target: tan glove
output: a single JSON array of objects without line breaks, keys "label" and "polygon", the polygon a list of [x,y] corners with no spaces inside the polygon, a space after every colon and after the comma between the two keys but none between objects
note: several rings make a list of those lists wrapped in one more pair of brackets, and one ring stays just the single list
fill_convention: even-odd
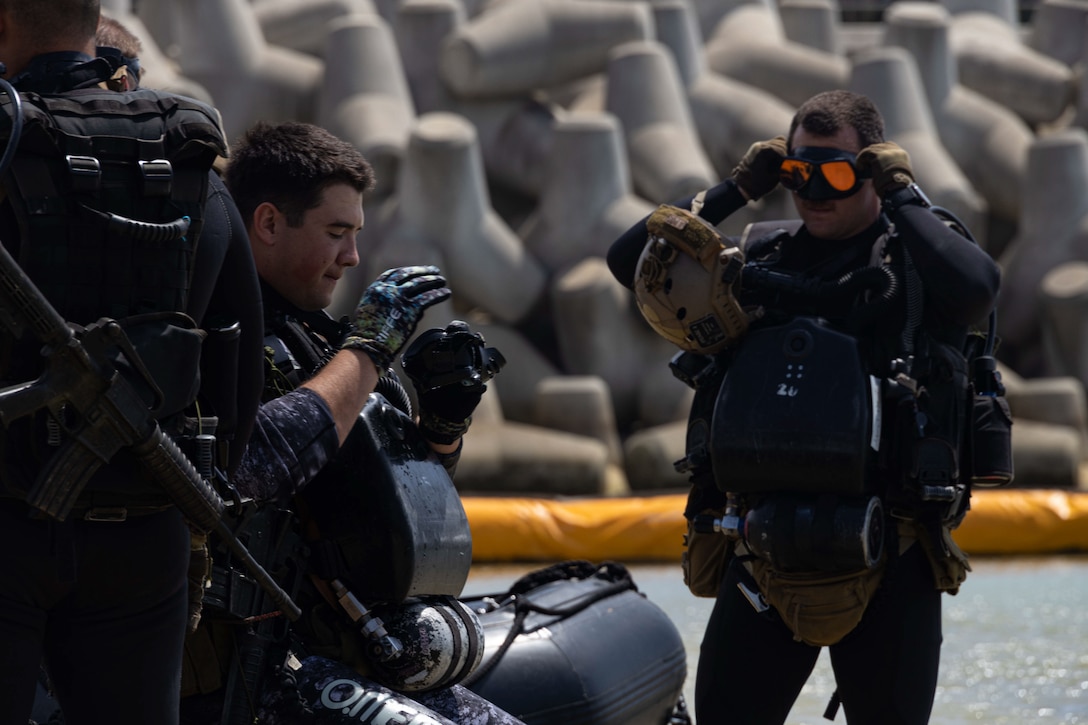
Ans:
[{"label": "tan glove", "polygon": [[785,136],[777,136],[772,139],[753,143],[737,166],[733,169],[732,177],[739,188],[750,201],[757,200],[774,189],[778,184],[782,159],[789,153]]},{"label": "tan glove", "polygon": [[873,186],[878,195],[883,197],[914,182],[913,174],[908,153],[903,148],[892,142],[884,142],[868,146],[859,153],[856,159],[856,164],[861,174],[872,178]]}]

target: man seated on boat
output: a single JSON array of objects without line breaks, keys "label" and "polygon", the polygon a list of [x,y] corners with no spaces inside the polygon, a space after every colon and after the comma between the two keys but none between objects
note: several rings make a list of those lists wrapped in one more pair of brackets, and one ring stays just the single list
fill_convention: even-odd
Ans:
[{"label": "man seated on boat", "polygon": [[[784,723],[823,646],[829,646],[837,693],[849,723],[928,723],[935,693],[941,642],[941,592],[956,593],[970,567],[948,533],[966,513],[971,485],[985,478],[961,447],[972,415],[966,357],[971,328],[991,315],[1000,281],[999,267],[954,219],[943,218],[916,185],[907,152],[884,139],[884,121],[872,101],[858,94],[837,90],[814,95],[797,110],[788,133],[753,145],[728,180],[687,200],[663,206],[623,234],[609,250],[608,265],[618,280],[632,290],[650,326],[684,350],[672,363],[677,374],[695,389],[683,464],[691,473],[686,581],[696,594],[717,598],[702,641],[695,689],[695,715],[698,722]],[[781,185],[790,190],[800,219],[770,223],[738,240],[724,239],[713,226]]]},{"label": "man seated on boat", "polygon": [[[250,549],[263,552],[264,562],[303,608],[302,618],[290,625],[267,617],[258,594],[247,604],[237,604],[247,590],[234,573],[219,566],[207,582],[198,566],[191,581],[205,593],[203,622],[188,639],[181,722],[219,722],[220,714],[248,722],[332,722],[349,711],[377,716],[384,708],[414,715],[413,723],[447,722],[471,715],[473,722],[507,724],[520,722],[453,682],[439,681],[441,691],[408,698],[357,675],[377,648],[387,647],[388,660],[402,645],[349,589],[351,582],[334,567],[357,567],[368,552],[342,554],[319,548],[314,522],[301,493],[328,469],[363,424],[360,414],[378,391],[391,402],[376,415],[386,421],[412,405],[391,366],[428,308],[449,298],[450,291],[436,266],[388,269],[367,288],[352,319],[335,320],[324,311],[340,278],[360,261],[356,238],[364,223],[363,198],[374,182],[372,168],[354,147],[317,126],[299,123],[254,126],[237,145],[224,176],[245,221],[262,288],[265,316],[266,380],[257,428],[233,483],[243,497],[268,502],[246,523]],[[425,362],[410,368],[420,407],[418,423],[400,431],[401,438],[426,440],[425,450],[407,454],[412,467],[431,466],[428,481],[440,477],[448,487],[472,413],[486,389],[486,376],[467,379]],[[490,355],[487,377],[496,372],[502,358],[459,322],[422,334],[424,353],[454,337]],[[362,471],[322,486],[359,489],[381,471]],[[471,622],[450,636],[471,636]],[[217,617],[210,604],[234,610]],[[314,691],[304,690],[315,677],[322,682]],[[375,554],[370,562],[375,570],[385,564]],[[367,529],[360,509],[357,528]],[[423,699],[444,711],[430,711]],[[358,502],[345,496],[346,508]],[[473,662],[456,675],[463,677]]]}]

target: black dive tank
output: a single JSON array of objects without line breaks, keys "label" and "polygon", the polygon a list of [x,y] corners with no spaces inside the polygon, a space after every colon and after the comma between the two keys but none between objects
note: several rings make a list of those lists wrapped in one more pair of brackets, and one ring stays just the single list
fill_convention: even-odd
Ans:
[{"label": "black dive tank", "polygon": [[407,694],[394,691],[364,677],[349,667],[337,661],[311,656],[299,660],[292,657],[285,668],[291,679],[293,687],[266,688],[262,696],[261,708],[264,722],[274,725],[317,725],[388,725],[392,723],[404,723],[408,725],[458,725],[454,721],[430,709]]},{"label": "black dive tank", "polygon": [[879,381],[865,373],[855,337],[830,329],[825,322],[817,318],[799,317],[788,323],[751,331],[736,353],[718,393],[711,424],[711,457],[716,483],[721,490],[732,492],[759,492],[782,491],[858,494],[865,493],[865,471],[879,445],[880,397]]},{"label": "black dive tank", "polygon": [[743,536],[750,550],[783,572],[798,571],[853,571],[875,567],[881,560],[885,535],[883,507],[877,496],[842,497],[831,494],[809,495],[778,494],[765,497],[748,511],[743,522]]},{"label": "black dive tank", "polygon": [[316,524],[320,539],[311,543],[310,569],[326,579],[340,578],[361,601],[397,601],[416,595],[459,595],[466,581],[471,561],[471,535],[466,513],[453,483],[409,417],[380,394],[373,393],[337,456],[308,484],[298,498],[300,513]]}]

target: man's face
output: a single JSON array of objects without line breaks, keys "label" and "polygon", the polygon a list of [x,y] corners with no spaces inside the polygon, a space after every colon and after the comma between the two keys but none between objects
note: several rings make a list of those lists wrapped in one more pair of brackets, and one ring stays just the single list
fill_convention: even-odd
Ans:
[{"label": "man's face", "polygon": [[[795,206],[808,231],[818,238],[831,240],[846,239],[868,228],[880,215],[880,199],[873,190],[871,181],[866,181],[856,193],[844,199],[815,201],[802,199],[796,192],[792,194]],[[856,155],[861,149],[857,131],[852,128],[843,129],[832,136],[817,136],[800,127],[795,132],[789,145],[791,150],[803,147],[816,147],[831,148],[846,151]]]},{"label": "man's face", "polygon": [[301,309],[311,311],[325,308],[330,304],[337,283],[347,269],[360,263],[355,237],[363,227],[362,193],[347,184],[335,184],[325,189],[321,203],[305,212],[301,226],[295,227],[287,225],[285,217],[277,211],[273,245],[258,263],[259,274],[288,300]]}]

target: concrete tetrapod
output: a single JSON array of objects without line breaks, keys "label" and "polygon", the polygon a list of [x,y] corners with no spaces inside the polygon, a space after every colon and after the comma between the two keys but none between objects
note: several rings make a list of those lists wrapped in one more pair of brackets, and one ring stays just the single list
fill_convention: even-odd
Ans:
[{"label": "concrete tetrapod", "polygon": [[1058,265],[1074,260],[1088,258],[1088,132],[1079,128],[1069,128],[1040,138],[1030,147],[1026,179],[1023,188],[1023,214],[1019,233],[1011,241],[998,260],[1003,270],[1002,291],[998,301],[997,324],[1007,358],[1023,374],[1039,375],[1045,372],[1041,339],[1041,313],[1040,286],[1045,276]]},{"label": "concrete tetrapod", "polygon": [[1022,42],[1019,27],[989,12],[973,12],[953,15],[950,29],[950,48],[956,59],[959,82],[1014,111],[1030,125],[1056,121],[1073,102],[1076,89],[1076,77],[1072,68],[1029,47]]},{"label": "concrete tetrapod", "polygon": [[324,57],[329,24],[345,15],[377,13],[377,8],[373,0],[288,0],[252,0],[255,13],[266,40],[270,43],[313,55],[317,57]]},{"label": "concrete tetrapod", "polygon": [[641,3],[617,3],[610,0],[524,0],[497,4],[458,28],[443,46],[440,71],[446,83],[459,97],[491,97],[526,93],[535,89],[553,86],[597,72],[604,68],[610,49],[621,43],[653,37],[653,23],[648,7]]},{"label": "concrete tetrapod", "polygon": [[840,35],[840,9],[834,0],[780,0],[779,11],[786,38],[794,42],[834,55],[842,55],[843,45]]},{"label": "concrete tetrapod", "polygon": [[437,243],[445,260],[444,272],[452,287],[467,304],[478,306],[499,321],[513,323],[524,319],[540,301],[545,291],[546,275],[543,265],[528,252],[519,238],[492,208],[475,128],[460,115],[439,112],[421,115],[413,126],[397,186],[398,208],[394,225]]},{"label": "concrete tetrapod", "polygon": [[312,56],[266,42],[252,6],[245,0],[189,0],[181,4],[164,0],[141,0],[138,13],[162,48],[171,48],[170,57],[177,62],[182,74],[202,85],[210,94],[222,117],[227,139],[234,140],[255,122],[314,121],[317,96],[323,77],[324,62]]},{"label": "concrete tetrapod", "polygon": [[699,141],[686,96],[672,55],[664,45],[656,41],[635,41],[615,48],[608,63],[606,109],[621,121],[635,192],[654,203],[664,203],[688,196],[711,186],[716,178],[716,174]]},{"label": "concrete tetrapod", "polygon": [[374,192],[375,196],[385,196],[395,189],[397,176],[407,146],[410,130],[416,118],[414,105],[392,32],[385,20],[375,13],[347,15],[330,22],[326,41],[324,82],[319,98],[317,122],[334,134],[354,145],[373,166],[376,178]]},{"label": "concrete tetrapod", "polygon": [[724,17],[707,37],[705,47],[708,66],[714,71],[770,92],[795,107],[819,92],[844,87],[849,73],[849,62],[846,58],[791,41],[786,37],[778,11],[774,8],[761,5],[745,5],[734,10]]},{"label": "concrete tetrapod", "polygon": [[655,205],[633,194],[619,120],[609,113],[572,112],[561,116],[555,121],[552,151],[547,160],[544,184],[538,203],[518,231],[528,249],[555,275],[590,256],[605,256],[612,241],[638,220],[652,212]]},{"label": "concrete tetrapod", "polygon": [[856,53],[849,89],[865,94],[874,101],[885,120],[885,137],[906,149],[911,158],[911,165],[916,180],[934,204],[944,207],[960,218],[980,243],[985,247],[987,226],[987,206],[985,201],[974,189],[940,139],[912,56],[903,48],[893,46],[864,49]]},{"label": "concrete tetrapod", "polygon": [[987,202],[991,215],[1014,225],[1019,221],[1028,148],[1034,139],[1034,134],[1024,121],[1011,110],[957,82],[956,60],[949,47],[950,16],[942,6],[926,2],[895,2],[885,12],[884,43],[906,48],[915,59],[935,122],[938,135],[972,185]]}]

